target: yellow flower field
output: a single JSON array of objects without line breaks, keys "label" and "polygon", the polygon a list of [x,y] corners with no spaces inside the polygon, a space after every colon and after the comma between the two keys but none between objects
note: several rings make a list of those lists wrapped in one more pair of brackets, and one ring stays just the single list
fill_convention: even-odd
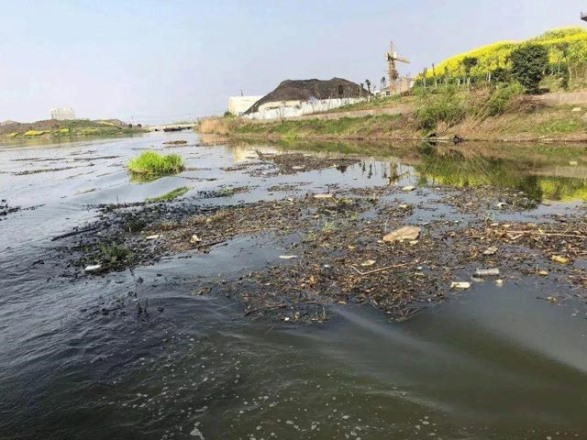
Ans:
[{"label": "yellow flower field", "polygon": [[555,65],[561,63],[579,63],[587,61],[587,30],[579,27],[571,27],[552,30],[532,39],[518,42],[512,41],[497,42],[463,53],[454,56],[442,61],[433,68],[429,68],[424,72],[427,79],[447,74],[452,77],[461,77],[465,75],[465,70],[462,62],[467,57],[476,58],[479,63],[471,69],[470,76],[482,76],[499,67],[504,68],[510,67],[508,57],[516,47],[528,43],[533,43],[543,45],[548,48],[550,62]]}]

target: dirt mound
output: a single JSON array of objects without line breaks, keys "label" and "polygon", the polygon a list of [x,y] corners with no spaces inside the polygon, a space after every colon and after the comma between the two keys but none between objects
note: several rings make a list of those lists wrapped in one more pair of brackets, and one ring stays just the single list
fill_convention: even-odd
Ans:
[{"label": "dirt mound", "polygon": [[293,101],[309,101],[315,99],[353,98],[366,97],[369,95],[368,91],[362,88],[357,84],[341,78],[333,78],[329,80],[320,80],[316,79],[304,80],[285,80],[273,91],[265,96],[254,104],[245,114],[257,112],[261,105],[270,102]]}]

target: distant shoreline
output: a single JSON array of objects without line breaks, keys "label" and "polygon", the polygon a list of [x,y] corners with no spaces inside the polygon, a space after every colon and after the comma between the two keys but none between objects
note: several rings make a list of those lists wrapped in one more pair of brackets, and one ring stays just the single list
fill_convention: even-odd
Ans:
[{"label": "distant shoreline", "polygon": [[68,120],[64,121],[52,120],[47,120],[30,123],[21,123],[13,122],[0,124],[0,141],[5,142],[13,143],[21,141],[28,141],[38,139],[56,139],[60,140],[64,139],[86,137],[109,137],[124,136],[144,133],[148,131],[139,125],[134,126],[119,120],[111,119],[113,120]]}]

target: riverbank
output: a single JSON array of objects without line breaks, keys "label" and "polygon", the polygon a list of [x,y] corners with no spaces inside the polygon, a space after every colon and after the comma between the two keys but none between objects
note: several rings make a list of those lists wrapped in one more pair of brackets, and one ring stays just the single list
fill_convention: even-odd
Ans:
[{"label": "riverbank", "polygon": [[582,94],[557,94],[534,97],[520,96],[513,92],[480,90],[473,92],[442,92],[399,98],[386,98],[363,103],[329,112],[302,117],[290,120],[270,121],[249,120],[242,118],[214,118],[202,121],[197,129],[200,133],[219,135],[234,139],[281,141],[367,140],[372,141],[419,141],[437,137],[450,140],[456,135],[468,142],[529,142],[542,143],[555,142],[582,143],[587,142],[587,102]]},{"label": "riverbank", "polygon": [[0,124],[0,141],[7,142],[24,142],[34,140],[41,140],[54,139],[58,141],[65,140],[69,138],[90,137],[107,137],[124,136],[143,133],[147,132],[140,125],[134,126],[119,120],[72,120],[66,121],[47,120],[30,123],[9,122]]}]

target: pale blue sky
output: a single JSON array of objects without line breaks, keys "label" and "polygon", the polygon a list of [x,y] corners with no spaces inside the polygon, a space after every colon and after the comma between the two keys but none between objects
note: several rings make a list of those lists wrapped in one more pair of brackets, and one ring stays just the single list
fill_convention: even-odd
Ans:
[{"label": "pale blue sky", "polygon": [[498,40],[526,38],[553,27],[582,24],[578,17],[582,8],[587,10],[587,0],[495,0],[480,2],[468,0],[385,0],[362,1],[340,0],[76,0],[0,0],[0,121],[10,119],[25,121],[47,118],[49,109],[58,106],[72,106],[80,117],[111,117],[148,122],[174,120],[224,112],[228,96],[239,94],[242,88],[246,94],[266,94],[285,79],[330,78],[337,75],[360,83],[367,78],[376,84],[385,73],[384,53],[390,40],[394,40],[400,52],[412,60],[412,64],[402,68],[404,73],[415,73],[447,56]]}]

